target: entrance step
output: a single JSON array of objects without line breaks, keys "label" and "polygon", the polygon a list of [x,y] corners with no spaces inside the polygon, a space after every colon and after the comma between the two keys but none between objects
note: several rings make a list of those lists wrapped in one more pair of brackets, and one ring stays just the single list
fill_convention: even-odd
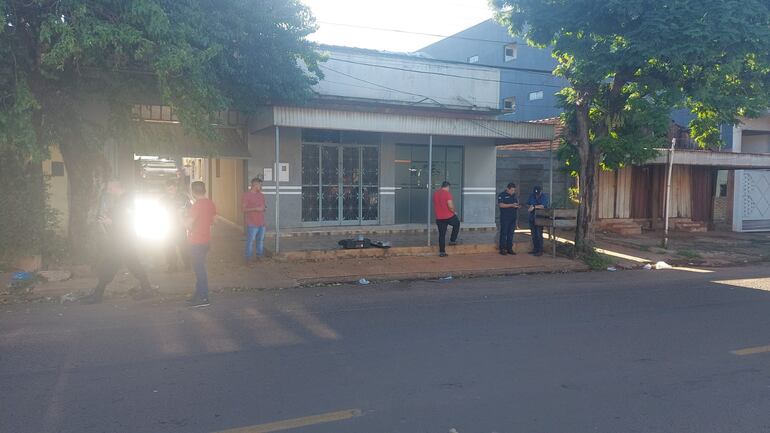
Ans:
[{"label": "entrance step", "polygon": [[[425,233],[427,229],[425,224],[405,224],[401,225],[367,226],[320,227],[294,228],[281,229],[281,237],[302,237],[325,236],[356,235],[374,235],[408,233]],[[480,232],[497,231],[497,226],[488,224],[461,224],[461,231],[476,232]],[[267,233],[267,236],[273,237],[275,233]],[[435,232],[436,228],[434,224],[430,229]]]},{"label": "entrance step", "polygon": [[[337,249],[327,250],[293,251],[280,254],[276,258],[283,261],[314,261],[333,260],[345,258],[371,258],[382,257],[438,255],[438,246],[429,247],[425,246],[420,247],[396,247],[385,249],[378,248],[356,249]],[[446,252],[450,255],[460,255],[479,254],[498,253],[497,246],[492,244],[461,244],[454,246],[447,246]],[[514,250],[518,253],[524,254],[528,249],[529,244],[514,244]]]},{"label": "entrance step", "polygon": [[600,223],[600,229],[604,231],[622,235],[624,236],[641,235],[642,233],[642,228],[640,224],[630,220],[611,220],[602,220]]},{"label": "entrance step", "polygon": [[698,222],[690,220],[679,220],[673,223],[673,230],[681,232],[697,233],[707,232],[709,227],[703,222]]}]

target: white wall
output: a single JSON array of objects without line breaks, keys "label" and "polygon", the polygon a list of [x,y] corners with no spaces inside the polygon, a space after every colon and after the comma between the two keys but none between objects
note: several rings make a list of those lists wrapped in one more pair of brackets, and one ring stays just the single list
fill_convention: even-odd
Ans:
[{"label": "white wall", "polygon": [[376,100],[387,103],[415,104],[415,107],[442,106],[470,109],[474,106],[481,110],[498,109],[500,71],[493,68],[462,64],[447,63],[415,57],[411,58],[405,55],[396,55],[360,50],[331,49],[327,52],[328,60],[322,66],[325,77],[314,89],[324,96]]}]

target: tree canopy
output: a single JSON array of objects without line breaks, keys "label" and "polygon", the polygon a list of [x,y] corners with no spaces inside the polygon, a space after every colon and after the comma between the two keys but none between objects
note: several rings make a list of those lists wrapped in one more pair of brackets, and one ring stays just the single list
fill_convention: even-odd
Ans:
[{"label": "tree canopy", "polygon": [[770,4],[765,0],[574,0],[564,1],[539,0],[490,0],[500,22],[535,46],[551,48],[558,63],[554,73],[567,79],[570,86],[559,93],[569,134],[565,142],[579,164],[580,180],[580,202],[576,242],[581,249],[593,244],[598,175],[600,167],[615,168],[626,164],[643,162],[656,154],[655,148],[665,147],[670,109],[683,108],[692,110],[691,135],[701,146],[717,147],[721,144],[720,125],[737,123],[740,116],[752,117],[764,112],[770,104]]},{"label": "tree canopy", "polygon": [[95,152],[110,136],[111,122],[96,124],[86,109],[95,100],[108,107],[112,119],[128,119],[132,104],[159,103],[172,106],[182,125],[201,134],[216,135],[210,125],[210,115],[229,108],[248,113],[263,103],[279,101],[301,101],[311,96],[311,87],[321,76],[318,52],[306,36],[315,30],[314,20],[307,8],[296,0],[0,0],[0,149],[37,160],[44,158],[50,145],[55,143],[61,147],[70,180],[70,238],[82,238],[85,234],[86,211],[91,208],[98,185],[99,162]]}]

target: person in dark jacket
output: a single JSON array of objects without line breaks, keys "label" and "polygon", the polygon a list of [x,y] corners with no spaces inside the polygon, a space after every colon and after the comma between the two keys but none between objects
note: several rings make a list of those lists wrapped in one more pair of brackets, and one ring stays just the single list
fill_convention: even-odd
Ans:
[{"label": "person in dark jacket", "polygon": [[499,194],[497,200],[500,211],[500,227],[499,250],[501,255],[516,254],[513,249],[513,243],[515,230],[517,223],[517,214],[520,207],[516,193],[516,183],[509,183],[504,191]]},{"label": "person in dark jacket", "polygon": [[136,247],[136,234],[133,226],[134,196],[126,191],[119,180],[110,180],[107,184],[100,203],[100,208],[97,220],[100,228],[99,251],[101,262],[98,267],[98,283],[92,293],[80,299],[81,302],[89,304],[101,303],[106,287],[114,278],[121,265],[125,265],[128,270],[140,282],[140,290],[135,297],[144,297],[152,295],[153,291],[146,272],[139,259]]},{"label": "person in dark jacket", "polygon": [[529,214],[529,223],[533,246],[532,254],[536,256],[541,256],[543,253],[543,227],[535,224],[535,214],[536,209],[544,209],[549,207],[549,203],[548,196],[543,193],[540,186],[535,186],[527,202]]},{"label": "person in dark jacket", "polygon": [[180,256],[185,269],[190,269],[190,263],[186,238],[186,229],[184,225],[184,216],[192,205],[191,197],[185,192],[180,191],[178,179],[172,179],[167,182],[166,187],[165,202],[169,216],[169,235],[166,253],[168,272],[177,272]]}]

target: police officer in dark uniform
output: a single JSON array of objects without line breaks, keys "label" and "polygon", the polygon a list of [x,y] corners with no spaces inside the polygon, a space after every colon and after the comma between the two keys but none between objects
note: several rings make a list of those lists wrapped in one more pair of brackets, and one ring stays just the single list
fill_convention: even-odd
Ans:
[{"label": "police officer in dark uniform", "polygon": [[520,207],[516,193],[516,183],[509,183],[504,191],[499,194],[497,200],[500,211],[500,230],[499,249],[501,255],[516,254],[513,249],[513,242],[514,234],[517,223],[517,214]]}]

